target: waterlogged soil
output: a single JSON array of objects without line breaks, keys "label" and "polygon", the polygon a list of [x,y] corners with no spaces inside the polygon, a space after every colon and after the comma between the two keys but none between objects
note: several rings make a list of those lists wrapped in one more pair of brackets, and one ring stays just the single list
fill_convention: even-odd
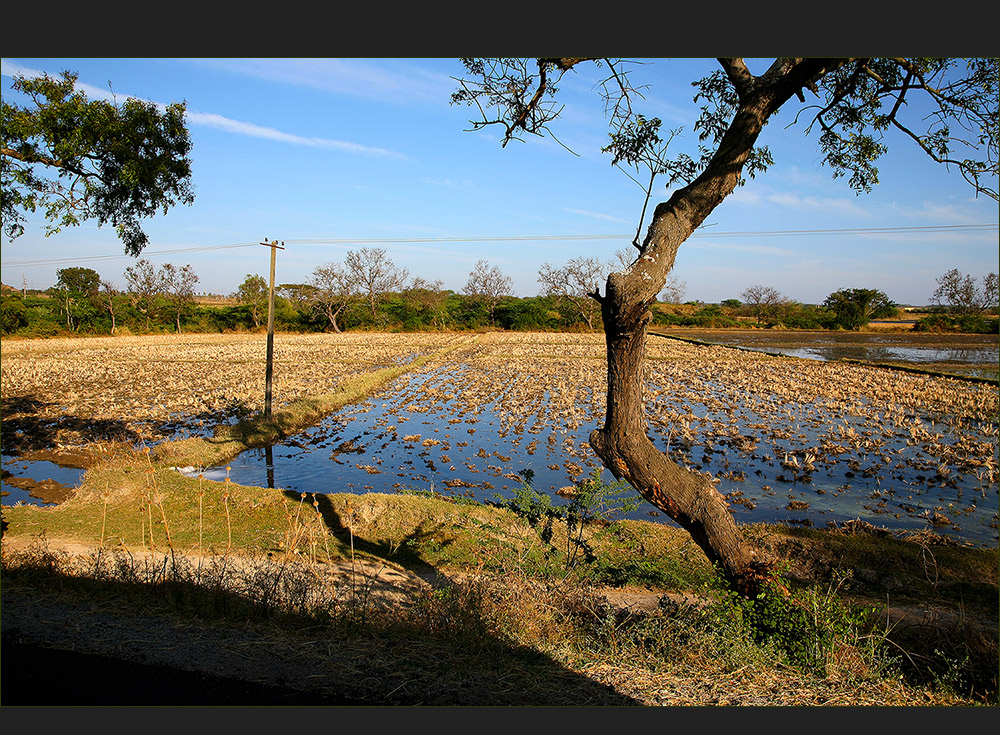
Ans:
[{"label": "waterlogged soil", "polygon": [[[992,546],[997,542],[997,385],[835,361],[771,356],[817,340],[815,333],[746,331],[737,335],[759,349],[743,350],[650,337],[648,349],[646,396],[651,438],[680,464],[712,474],[738,521],[820,525],[856,518],[894,529],[930,528],[963,541]],[[304,396],[331,392],[343,377],[455,346],[447,361],[407,374],[368,399],[273,447],[249,452],[219,468],[181,468],[212,477],[229,473],[234,482],[306,492],[429,492],[490,502],[509,500],[526,476],[561,504],[579,481],[601,467],[586,440],[604,418],[605,369],[603,335],[492,333],[411,335],[277,335],[274,395],[278,404]],[[116,340],[3,341],[4,452],[26,459],[28,450],[60,451],[117,439],[147,443],[199,433],[263,408],[263,336],[184,335]],[[966,335],[886,335],[878,340],[930,349],[969,340]],[[642,503],[630,516],[670,522],[653,507]],[[685,338],[720,342],[720,334],[678,330]],[[849,342],[857,335],[833,335]]]},{"label": "waterlogged soil", "polygon": [[958,375],[997,379],[1000,356],[997,335],[984,335],[888,331],[899,327],[887,323],[886,328],[860,332],[832,332],[825,330],[780,330],[768,329],[706,330],[683,328],[657,329],[653,331],[673,336],[822,361],[855,360],[869,363],[916,367],[932,372],[950,373]]}]

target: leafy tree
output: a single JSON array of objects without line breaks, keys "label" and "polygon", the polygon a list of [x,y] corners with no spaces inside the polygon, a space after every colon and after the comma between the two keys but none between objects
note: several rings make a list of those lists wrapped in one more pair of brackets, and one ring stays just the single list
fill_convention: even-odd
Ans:
[{"label": "leafy tree", "polygon": [[895,313],[896,306],[882,291],[875,289],[842,289],[830,294],[822,305],[835,314],[835,324],[846,329],[858,330],[869,323],[873,319],[890,316]]},{"label": "leafy tree", "polygon": [[[625,479],[647,500],[685,528],[738,592],[752,597],[764,588],[772,567],[764,555],[745,540],[711,478],[675,464],[647,436],[642,376],[651,304],[662,289],[682,244],[746,178],[760,175],[774,161],[770,150],[758,142],[764,128],[782,108],[798,106],[798,119],[807,121],[806,132],[818,130],[823,162],[831,167],[834,178],[847,177],[852,190],[865,193],[878,183],[878,160],[886,149],[885,136],[892,129],[914,142],[933,159],[957,170],[978,192],[997,200],[998,59],[780,58],[756,75],[742,59],[719,58],[720,69],[693,83],[700,113],[693,125],[701,143],[696,158],[683,153],[668,159],[657,119],[640,116],[641,97],[630,85],[628,63],[618,59],[544,58],[536,59],[462,59],[467,71],[451,102],[470,105],[477,117],[471,121],[474,129],[497,125],[503,145],[527,135],[547,135],[563,109],[556,96],[561,78],[583,63],[594,63],[608,72],[596,87],[609,114],[612,163],[641,167],[652,161],[652,176],[664,176],[671,195],[654,206],[644,239],[633,241],[639,256],[628,269],[608,275],[603,294],[594,293],[601,307],[608,349],[607,406],[604,425],[591,433],[588,444],[617,478]],[[963,146],[974,153],[967,158],[952,153]]]},{"label": "leafy tree", "polygon": [[512,280],[507,276],[505,276],[499,267],[495,265],[491,266],[486,260],[478,260],[462,291],[485,304],[489,315],[490,325],[495,324],[495,310],[498,303],[502,298],[511,294],[513,286]]},{"label": "leafy tree", "polygon": [[606,277],[609,267],[596,258],[580,256],[569,260],[562,268],[556,268],[547,263],[542,265],[538,273],[538,280],[543,286],[542,291],[544,295],[555,297],[562,301],[571,303],[578,316],[584,320],[590,330],[594,328],[594,321],[600,311],[599,306],[591,295]]},{"label": "leafy tree", "polygon": [[3,232],[12,240],[24,233],[25,213],[41,208],[45,213],[47,236],[87,219],[114,226],[128,253],[137,256],[149,241],[139,222],[179,203],[190,204],[194,199],[191,183],[190,140],[184,120],[185,104],[176,102],[161,110],[156,104],[130,98],[121,103],[89,99],[75,88],[77,75],[65,70],[60,78],[15,76],[12,89],[29,97],[31,105],[23,107],[4,101],[0,103],[0,135],[2,139],[0,205]]},{"label": "leafy tree", "polygon": [[971,316],[980,314],[998,307],[998,278],[996,273],[989,273],[982,278],[982,288],[977,287],[975,280],[971,275],[964,275],[956,269],[951,269],[936,280],[938,287],[932,296],[932,302],[945,307],[951,312],[959,316]]},{"label": "leafy tree", "polygon": [[76,295],[90,298],[99,290],[101,282],[100,275],[92,269],[83,267],[73,267],[56,270],[57,285],[66,289]]},{"label": "leafy tree", "polygon": [[6,294],[0,297],[0,330],[4,334],[10,334],[27,325],[28,321],[26,310],[22,298]]},{"label": "leafy tree", "polygon": [[60,301],[66,320],[66,326],[68,330],[73,330],[73,316],[81,317],[92,309],[92,301],[100,287],[100,275],[92,269],[83,267],[73,267],[56,270],[57,280],[52,292]]},{"label": "leafy tree", "polygon": [[247,307],[255,329],[260,326],[265,316],[269,301],[269,287],[267,282],[262,276],[254,274],[247,274],[244,280],[233,295],[243,306]]}]

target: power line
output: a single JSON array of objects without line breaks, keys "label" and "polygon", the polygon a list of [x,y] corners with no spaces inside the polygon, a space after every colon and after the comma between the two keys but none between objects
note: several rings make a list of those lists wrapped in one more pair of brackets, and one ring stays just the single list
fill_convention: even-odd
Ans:
[{"label": "power line", "polygon": [[[374,238],[343,238],[285,239],[286,244],[312,245],[316,244],[345,245],[474,242],[570,241],[601,240],[618,240],[631,242],[632,235],[625,234],[566,235],[453,237]],[[962,225],[948,225],[901,227],[812,229],[716,232],[700,231],[693,234],[690,239],[746,237],[777,237],[823,235],[908,234],[922,233],[996,231],[1000,224],[980,225],[966,224]],[[6,267],[16,267],[61,264],[75,262],[92,262],[128,258],[132,256],[115,254],[34,260],[6,261],[1,264]],[[144,252],[143,256],[164,255],[251,247],[260,244],[256,242],[151,251]]]}]

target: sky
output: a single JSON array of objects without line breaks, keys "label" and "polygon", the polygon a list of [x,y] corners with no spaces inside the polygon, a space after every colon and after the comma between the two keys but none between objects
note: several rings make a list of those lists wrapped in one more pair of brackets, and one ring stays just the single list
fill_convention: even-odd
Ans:
[{"label": "sky", "polygon": [[[290,58],[3,58],[0,87],[5,102],[24,104],[26,99],[12,91],[12,76],[73,71],[89,98],[133,96],[163,104],[185,101],[192,143],[194,203],[143,221],[151,242],[141,256],[156,264],[192,265],[200,292],[231,295],[249,273],[268,277],[271,253],[262,240],[277,240],[276,283],[305,283],[317,266],[344,260],[348,251],[378,247],[410,274],[460,292],[479,259],[509,275],[517,297],[540,294],[538,272],[545,262],[559,268],[578,256],[610,261],[639,231],[645,193],[599,150],[607,143],[607,120],[596,87],[604,70],[588,65],[562,78],[559,99],[565,108],[552,128],[558,139],[533,137],[502,146],[498,127],[471,131],[472,108],[449,104],[464,69],[458,59]],[[998,206],[899,135],[887,135],[889,153],[879,162],[880,182],[871,193],[858,195],[821,163],[816,131],[808,134],[790,107],[767,126],[761,140],[770,147],[775,165],[730,195],[679,251],[672,276],[684,284],[684,299],[714,303],[738,297],[751,285],[767,285],[800,303],[818,303],[841,288],[878,288],[898,304],[928,305],[941,275],[953,268],[977,278],[998,270]],[[60,267],[90,267],[123,289],[125,268],[134,264],[111,227],[88,222],[46,238],[41,217],[34,215],[22,237],[2,240],[2,282],[8,286],[44,289],[54,284]],[[632,67],[633,85],[645,85],[640,110],[663,120],[664,130],[678,130],[669,150],[695,153],[698,110],[690,83],[719,67],[713,59],[646,59]],[[640,230],[644,234],[652,207],[671,193],[659,182]],[[759,61],[750,70],[763,72],[767,61]]]}]

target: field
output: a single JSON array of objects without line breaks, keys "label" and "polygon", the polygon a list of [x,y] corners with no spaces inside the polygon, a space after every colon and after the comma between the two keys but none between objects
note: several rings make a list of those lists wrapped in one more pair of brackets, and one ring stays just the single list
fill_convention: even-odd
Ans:
[{"label": "field", "polygon": [[[961,623],[933,636],[918,623],[919,640],[949,653],[945,659],[911,657],[932,694],[884,678],[876,657],[849,666],[836,646],[801,670],[766,645],[751,650],[737,612],[727,608],[725,624],[683,605],[710,573],[700,552],[648,504],[612,537],[590,528],[587,544],[596,556],[567,577],[569,538],[564,527],[549,542],[510,510],[514,490],[530,468],[537,488],[556,494],[600,467],[585,441],[604,411],[604,344],[602,334],[487,333],[276,335],[273,421],[262,427],[265,341],[263,335],[193,335],[61,340],[4,340],[2,347],[3,453],[89,467],[80,491],[47,508],[5,505],[4,631],[11,621],[71,619],[79,632],[94,615],[80,615],[62,598],[76,583],[35,578],[67,564],[97,576],[79,594],[89,610],[139,606],[152,622],[179,595],[182,617],[170,623],[104,622],[72,644],[44,626],[33,633],[57,648],[83,646],[153,661],[213,649],[232,666],[233,634],[192,627],[189,603],[248,614],[234,596],[255,599],[252,615],[264,618],[255,651],[310,650],[310,655],[274,653],[278,660],[328,667],[312,655],[318,644],[364,670],[377,654],[380,674],[356,680],[356,695],[367,702],[390,690],[403,702],[472,703],[460,692],[473,675],[495,703],[570,703],[577,694],[595,703],[692,704],[952,704],[995,699],[997,386],[992,384],[842,363],[824,363],[650,337],[646,370],[649,434],[678,462],[712,474],[746,532],[784,561],[797,584],[827,586],[813,602],[826,607],[848,577],[851,596],[894,607],[882,613],[897,621],[914,611]],[[321,485],[304,486],[274,462],[276,481],[239,479],[265,444],[275,454],[319,457]],[[271,593],[291,585],[303,629],[274,637]],[[415,603],[389,620],[366,605],[380,593],[404,588]],[[359,573],[365,581],[367,639],[351,604]],[[139,624],[156,646],[126,646],[119,629]],[[196,575],[220,584],[191,602],[182,591]],[[578,584],[595,583],[617,607],[608,608]],[[245,577],[234,574],[231,552],[250,558]],[[330,669],[328,690],[346,694],[344,676]],[[113,603],[143,576],[148,592]],[[257,678],[277,664],[255,656]],[[846,649],[860,652],[872,638],[858,635]],[[332,621],[347,628],[330,638],[320,630]],[[125,570],[129,585],[112,584],[112,569]],[[164,600],[166,569],[178,577]],[[352,654],[343,653],[333,639],[351,640]],[[467,655],[482,645],[492,653],[484,658]],[[524,658],[528,649],[546,652],[543,659]],[[295,571],[299,563],[318,565],[319,571]],[[874,523],[853,522],[857,510]],[[968,699],[954,698],[963,681]]]},{"label": "field", "polygon": [[[645,385],[650,433],[679,463],[714,474],[740,521],[823,524],[857,518],[899,529],[933,528],[957,538],[988,545],[997,543],[997,386],[845,363],[775,357],[761,353],[650,337]],[[217,467],[229,463],[234,481],[262,486],[265,463],[287,489],[309,492],[428,490],[485,500],[499,494],[508,498],[526,469],[535,476],[537,486],[553,494],[601,468],[587,444],[587,435],[603,420],[605,370],[602,334],[492,333],[277,335],[274,356],[274,410],[320,396],[334,396],[346,382],[390,368],[396,377],[377,394],[341,410],[336,421],[314,426],[287,447],[285,465],[271,465],[262,454],[215,458]],[[96,442],[121,440],[151,446],[166,439],[208,435],[264,409],[264,337],[249,334],[111,338],[3,342],[4,453],[72,462],[72,450]],[[351,447],[352,461],[329,462],[341,445]],[[661,517],[647,504],[632,517]],[[324,485],[310,484],[309,476],[322,476]]]}]

